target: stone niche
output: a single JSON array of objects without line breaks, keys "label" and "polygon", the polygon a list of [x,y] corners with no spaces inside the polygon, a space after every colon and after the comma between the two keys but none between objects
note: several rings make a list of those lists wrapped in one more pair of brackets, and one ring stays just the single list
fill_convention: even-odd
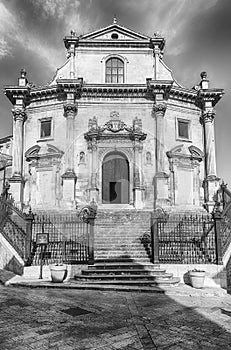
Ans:
[{"label": "stone niche", "polygon": [[202,151],[198,148],[194,146],[187,147],[184,145],[180,145],[175,147],[170,151],[167,154],[169,160],[170,176],[170,193],[171,201],[173,205],[200,205],[200,164],[202,161],[204,156]]},{"label": "stone niche", "polygon": [[29,163],[28,169],[29,169],[28,173],[26,176],[25,190],[24,192],[27,198],[25,198],[25,202],[33,208],[51,208],[55,206],[60,206],[61,202],[62,193],[61,188],[61,161],[63,154],[58,148],[52,145],[47,144],[42,147],[37,145],[32,147],[27,151],[25,155],[26,159]]}]

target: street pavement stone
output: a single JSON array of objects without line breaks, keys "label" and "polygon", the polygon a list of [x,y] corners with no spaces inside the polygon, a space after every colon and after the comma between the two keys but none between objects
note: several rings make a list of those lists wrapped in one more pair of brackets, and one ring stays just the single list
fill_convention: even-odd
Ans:
[{"label": "street pavement stone", "polygon": [[226,294],[194,292],[186,293],[184,289],[176,293],[172,290],[163,294],[135,293],[127,292],[56,289],[11,287],[0,286],[0,350],[153,350],[178,350],[183,349],[204,350],[220,350],[231,349],[231,296]]}]

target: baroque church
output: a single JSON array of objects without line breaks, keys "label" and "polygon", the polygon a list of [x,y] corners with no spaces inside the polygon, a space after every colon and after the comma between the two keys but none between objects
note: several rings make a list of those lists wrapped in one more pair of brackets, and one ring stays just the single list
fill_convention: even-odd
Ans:
[{"label": "baroque church", "polygon": [[12,104],[13,126],[13,136],[0,139],[0,160],[2,185],[8,180],[13,197],[22,207],[37,210],[73,209],[94,200],[100,208],[153,209],[159,207],[203,207],[210,211],[214,204],[214,195],[219,183],[216,170],[216,163],[214,126],[215,106],[223,95],[223,90],[210,87],[206,72],[202,72],[199,83],[191,88],[185,88],[176,81],[171,70],[164,62],[165,39],[157,33],[150,37],[119,25],[115,17],[113,23],[107,27],[79,36],[73,31],[63,39],[68,58],[57,70],[52,80],[46,85],[37,87],[28,82],[26,71],[22,69],[17,85],[5,86],[5,94]]}]

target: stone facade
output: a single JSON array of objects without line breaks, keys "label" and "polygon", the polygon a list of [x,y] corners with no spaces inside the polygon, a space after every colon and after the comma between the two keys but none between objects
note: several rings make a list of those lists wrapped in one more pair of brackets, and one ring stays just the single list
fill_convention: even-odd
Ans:
[{"label": "stone facade", "polygon": [[164,38],[158,35],[148,37],[121,26],[114,21],[113,25],[79,37],[73,32],[64,39],[68,59],[58,70],[50,83],[42,87],[34,87],[27,83],[26,72],[22,70],[17,86],[5,87],[5,93],[13,105],[13,117],[12,174],[9,180],[15,200],[35,209],[73,208],[77,205],[88,203],[93,199],[101,206],[120,206],[151,209],[156,206],[175,206],[179,205],[212,206],[214,193],[218,184],[216,169],[214,130],[214,107],[223,94],[222,89],[210,89],[206,73],[201,73],[201,82],[192,89],[185,88],[178,84],[163,60],[165,42]]}]

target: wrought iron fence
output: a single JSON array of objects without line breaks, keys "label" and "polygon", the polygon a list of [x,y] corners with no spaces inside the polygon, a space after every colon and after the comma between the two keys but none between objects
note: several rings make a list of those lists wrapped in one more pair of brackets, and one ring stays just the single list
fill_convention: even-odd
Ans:
[{"label": "wrought iron fence", "polygon": [[93,232],[92,225],[89,221],[84,219],[81,215],[74,214],[58,215],[47,215],[44,214],[40,215],[36,215],[33,222],[32,239],[32,257],[33,265],[39,265],[41,258],[41,245],[36,245],[36,237],[38,233],[48,233],[49,242],[44,251],[43,256],[45,264],[60,263],[66,263],[70,264],[85,263],[89,262],[91,251],[91,241]]},{"label": "wrought iron fence", "polygon": [[192,264],[217,263],[216,244],[215,227],[213,218],[211,216],[203,215],[166,215],[156,216],[153,213],[152,217],[151,248],[153,262],[183,264]]},{"label": "wrought iron fence", "polygon": [[3,236],[11,245],[23,259],[26,262],[29,257],[30,253],[31,224],[33,219],[33,214],[30,212],[27,214],[24,213],[15,205],[14,200],[10,194],[8,194],[8,188],[4,191],[0,197],[0,231]]}]

